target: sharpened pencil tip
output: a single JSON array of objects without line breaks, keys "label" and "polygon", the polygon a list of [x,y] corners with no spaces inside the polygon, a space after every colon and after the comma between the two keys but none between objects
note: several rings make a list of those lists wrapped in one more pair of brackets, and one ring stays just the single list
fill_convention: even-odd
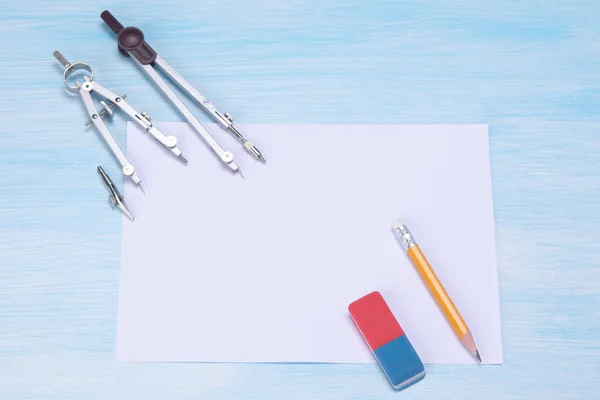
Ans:
[{"label": "sharpened pencil tip", "polygon": [[263,155],[261,153],[259,156],[260,161],[264,163],[265,164],[267,164],[267,162]]},{"label": "sharpened pencil tip", "polygon": [[477,349],[476,351],[476,353],[475,358],[479,361],[477,362],[482,363],[482,360],[480,355]]},{"label": "sharpened pencil tip", "polygon": [[187,159],[181,154],[178,157],[183,163],[187,165],[188,163]]}]

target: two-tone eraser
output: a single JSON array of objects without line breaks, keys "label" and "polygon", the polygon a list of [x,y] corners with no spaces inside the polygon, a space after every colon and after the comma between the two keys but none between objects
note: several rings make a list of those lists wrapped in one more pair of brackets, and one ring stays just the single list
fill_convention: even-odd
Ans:
[{"label": "two-tone eraser", "polygon": [[394,389],[402,390],[418,382],[424,378],[425,372],[423,365],[418,355],[406,336],[403,330],[380,293],[375,291],[355,301],[349,305],[348,309],[354,322]]}]

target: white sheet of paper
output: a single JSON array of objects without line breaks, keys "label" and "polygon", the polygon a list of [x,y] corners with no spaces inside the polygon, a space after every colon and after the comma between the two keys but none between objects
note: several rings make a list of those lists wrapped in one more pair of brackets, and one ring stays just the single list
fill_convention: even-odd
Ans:
[{"label": "white sheet of paper", "polygon": [[405,221],[470,327],[485,363],[503,362],[487,125],[238,125],[239,129],[265,153],[268,165],[253,160],[230,135],[212,123],[205,125],[225,147],[233,152],[247,179],[225,170],[186,123],[155,123],[164,133],[175,135],[189,165],[184,166],[133,123],[128,126],[127,154],[147,188],[147,194],[126,182],[125,198],[137,220],[123,222],[121,275],[118,319],[117,360],[125,361],[186,362],[297,362],[374,363],[372,355],[349,317],[347,305],[372,291],[381,292],[424,363],[475,363],[454,335],[391,230],[391,222],[398,217]]}]

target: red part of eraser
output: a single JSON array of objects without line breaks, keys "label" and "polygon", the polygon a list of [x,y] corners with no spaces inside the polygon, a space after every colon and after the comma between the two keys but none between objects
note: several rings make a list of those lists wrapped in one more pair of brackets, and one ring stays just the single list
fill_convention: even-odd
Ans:
[{"label": "red part of eraser", "polygon": [[348,309],[352,318],[371,350],[371,352],[399,337],[405,334],[380,293],[375,291],[355,301],[349,305]]}]

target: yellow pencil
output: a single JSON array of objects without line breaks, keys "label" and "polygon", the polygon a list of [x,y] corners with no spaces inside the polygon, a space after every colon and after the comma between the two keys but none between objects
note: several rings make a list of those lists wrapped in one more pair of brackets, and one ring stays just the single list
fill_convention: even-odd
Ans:
[{"label": "yellow pencil", "polygon": [[411,261],[439,307],[452,328],[452,329],[465,348],[480,362],[482,361],[471,332],[469,328],[444,288],[405,224],[401,220],[397,220],[392,223],[392,228],[401,242]]}]

